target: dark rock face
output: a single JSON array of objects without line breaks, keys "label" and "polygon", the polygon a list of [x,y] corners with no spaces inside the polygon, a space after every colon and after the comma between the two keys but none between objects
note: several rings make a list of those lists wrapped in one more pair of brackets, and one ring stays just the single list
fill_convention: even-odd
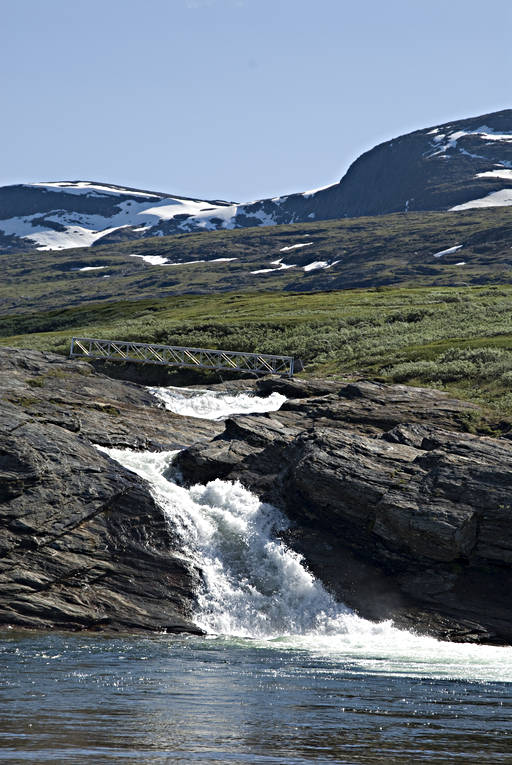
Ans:
[{"label": "dark rock face", "polygon": [[158,450],[172,450],[220,432],[222,425],[178,416],[164,410],[144,388],[95,374],[91,366],[50,354],[0,349],[0,581],[0,626],[11,625],[34,628],[183,631],[200,632],[190,619],[201,574],[181,556],[180,543],[169,520],[153,499],[144,481],[96,449],[92,444]]},{"label": "dark rock face", "polygon": [[457,433],[471,408],[436,391],[360,382],[321,397],[290,401],[276,414],[247,416],[229,420],[224,435],[180,453],[178,464],[186,482],[203,482],[216,476],[240,480],[264,499],[283,508],[293,525],[285,535],[288,542],[303,555],[314,573],[342,600],[368,618],[393,618],[398,624],[454,640],[512,643],[512,623],[509,592],[512,586],[512,447],[508,441]]},{"label": "dark rock face", "polygon": [[235,222],[237,226],[258,226],[257,215],[263,216],[278,224],[350,217],[372,216],[398,212],[446,210],[469,201],[481,198],[495,191],[511,187],[511,182],[502,176],[480,175],[501,168],[506,169],[512,160],[512,110],[508,109],[467,119],[454,121],[432,128],[424,128],[382,143],[360,156],[350,167],[339,183],[312,193],[298,193],[275,199],[266,199],[239,207]]},{"label": "dark rock face", "polygon": [[445,210],[465,202],[483,197],[491,192],[511,186],[506,180],[478,174],[500,167],[506,168],[512,156],[510,137],[512,130],[512,109],[448,123],[435,127],[418,130],[379,145],[359,157],[352,165],[337,187],[317,194],[316,204],[331,212],[327,217],[336,217],[335,210],[342,210],[345,217],[425,210]]},{"label": "dark rock face", "polygon": [[9,413],[10,422],[0,440],[1,483],[0,524],[3,528],[0,549],[0,624],[43,628],[135,630],[145,629],[175,632],[198,631],[186,616],[191,613],[199,576],[177,553],[178,544],[162,512],[155,504],[142,481],[88,444],[58,426],[17,420],[15,414]]}]

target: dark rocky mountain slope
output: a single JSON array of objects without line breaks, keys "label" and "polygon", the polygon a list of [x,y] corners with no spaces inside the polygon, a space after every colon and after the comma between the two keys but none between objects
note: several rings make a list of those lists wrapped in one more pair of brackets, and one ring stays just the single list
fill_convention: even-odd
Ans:
[{"label": "dark rocky mountain slope", "polygon": [[[499,206],[512,203],[512,109],[467,119],[455,121],[432,128],[425,128],[382,143],[359,157],[351,166],[339,183],[313,194],[291,195],[280,204],[280,215],[277,222],[287,222],[386,214],[395,212],[448,210],[465,204],[464,209],[482,206]],[[266,200],[260,203],[262,210],[270,214],[272,201]]]}]

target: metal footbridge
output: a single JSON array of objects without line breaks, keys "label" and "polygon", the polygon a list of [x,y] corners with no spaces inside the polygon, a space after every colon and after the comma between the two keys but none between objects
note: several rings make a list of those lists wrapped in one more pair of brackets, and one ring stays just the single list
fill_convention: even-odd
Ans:
[{"label": "metal footbridge", "polygon": [[221,371],[251,372],[257,374],[270,374],[293,377],[294,371],[294,357],[198,348],[139,343],[128,341],[106,340],[92,338],[72,337],[69,358],[82,358],[126,362],[157,364],[171,367],[194,368]]}]

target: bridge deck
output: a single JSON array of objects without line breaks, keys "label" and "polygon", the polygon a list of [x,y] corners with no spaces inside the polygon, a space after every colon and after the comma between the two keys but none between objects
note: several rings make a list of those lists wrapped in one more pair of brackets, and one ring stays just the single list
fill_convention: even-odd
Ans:
[{"label": "bridge deck", "polygon": [[157,364],[171,367],[198,368],[214,370],[222,370],[293,376],[294,370],[294,357],[220,350],[150,344],[126,341],[106,340],[91,338],[73,337],[71,341],[70,358],[85,358]]}]

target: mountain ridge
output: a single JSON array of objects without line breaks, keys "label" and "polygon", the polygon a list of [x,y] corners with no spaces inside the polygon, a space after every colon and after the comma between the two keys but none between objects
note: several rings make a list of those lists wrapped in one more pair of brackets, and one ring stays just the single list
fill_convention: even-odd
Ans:
[{"label": "mountain ridge", "polygon": [[92,181],[58,181],[0,187],[0,253],[31,250],[65,249],[197,231],[254,227],[409,212],[441,211],[512,205],[512,108],[420,129],[381,143],[358,157],[338,183],[306,191],[239,204],[222,200],[206,200]]}]

